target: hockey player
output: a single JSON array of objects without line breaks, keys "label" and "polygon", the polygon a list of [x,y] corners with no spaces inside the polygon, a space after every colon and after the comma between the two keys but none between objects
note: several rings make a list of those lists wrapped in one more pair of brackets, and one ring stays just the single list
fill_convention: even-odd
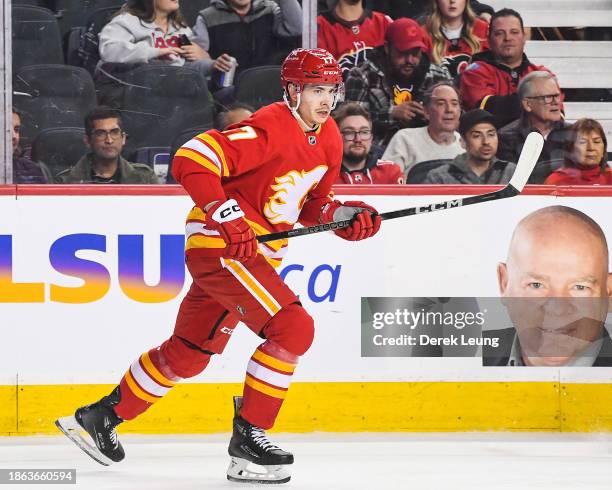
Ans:
[{"label": "hockey player", "polygon": [[[331,185],[337,178],[342,157],[342,142],[336,123],[329,117],[343,89],[340,69],[333,56],[323,49],[296,49],[286,58],[282,65],[281,78],[285,101],[264,107],[248,119],[221,132],[214,130],[196,136],[177,152],[173,164],[174,177],[188,192],[196,204],[186,219],[186,263],[194,281],[180,307],[173,335],[161,345],[146,352],[131,365],[117,387],[107,396],[95,403],[77,409],[73,417],[64,417],[56,422],[59,428],[88,454],[104,465],[124,459],[124,451],[117,438],[116,428],[121,422],[135,418],[167,393],[180,380],[198,375],[208,364],[212,355],[222,353],[229,338],[227,329],[218,327],[239,321],[265,340],[255,351],[248,365],[242,398],[236,398],[233,431],[228,451],[231,457],[228,480],[279,484],[291,478],[283,466],[293,464],[293,455],[270,443],[264,431],[273,426],[299,359],[310,347],[314,333],[314,323],[295,295],[274,271],[287,249],[286,239],[257,246],[256,236],[291,229],[297,221],[305,225],[352,218],[352,226],[334,232],[345,240],[360,240],[375,235],[382,221],[373,207],[361,202],[339,202],[330,198]],[[249,463],[261,464],[266,472],[254,473],[246,468]],[[95,448],[80,434],[84,431],[95,441]]]}]

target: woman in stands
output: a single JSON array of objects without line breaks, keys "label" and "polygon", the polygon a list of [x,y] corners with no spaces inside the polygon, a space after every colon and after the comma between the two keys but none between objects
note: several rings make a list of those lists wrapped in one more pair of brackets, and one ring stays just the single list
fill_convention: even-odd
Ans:
[{"label": "woman in stands", "polygon": [[163,63],[172,65],[193,67],[205,75],[209,74],[214,62],[203,48],[190,41],[195,35],[187,25],[181,13],[178,0],[129,0],[102,30],[100,34],[100,55],[102,63],[138,64],[147,63]]},{"label": "woman in stands", "polygon": [[594,119],[583,118],[575,122],[570,129],[570,136],[566,144],[566,151],[563,169],[556,170],[543,182],[548,185],[612,185],[612,169],[607,162],[607,141],[605,133],[600,123]]},{"label": "woman in stands", "polygon": [[472,55],[488,48],[487,34],[488,30],[488,23],[475,15],[470,4],[465,0],[433,0],[431,13],[427,19],[425,27],[429,35],[428,43],[431,53],[431,58],[434,63],[441,65],[446,65],[453,78],[457,79],[464,69],[470,64]]}]

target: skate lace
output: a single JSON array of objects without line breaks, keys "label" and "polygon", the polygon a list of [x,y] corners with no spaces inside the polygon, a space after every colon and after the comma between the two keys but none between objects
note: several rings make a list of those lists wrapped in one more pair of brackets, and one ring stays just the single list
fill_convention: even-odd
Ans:
[{"label": "skate lace", "polygon": [[118,445],[118,438],[117,433],[115,429],[112,429],[109,434],[110,440],[114,448],[115,446],[115,449]]},{"label": "skate lace", "polygon": [[264,430],[260,428],[256,427],[252,427],[251,434],[253,442],[266,451],[279,450],[281,449],[270,442],[266,435]]}]

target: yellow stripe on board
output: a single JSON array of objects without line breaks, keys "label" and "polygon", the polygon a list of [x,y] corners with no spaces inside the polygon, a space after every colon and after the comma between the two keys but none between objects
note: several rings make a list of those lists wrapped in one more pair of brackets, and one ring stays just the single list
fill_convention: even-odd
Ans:
[{"label": "yellow stripe on board", "polygon": [[[489,431],[569,431],[573,432],[612,431],[612,384],[561,384],[550,382],[478,382],[300,383],[294,382],[289,390],[275,430],[289,432],[324,431],[328,432]],[[233,410],[232,396],[242,394],[243,383],[224,384],[199,384],[181,383],[137,419],[120,425],[119,433],[211,433],[231,431]],[[53,423],[57,417],[73,414],[77,407],[93,402],[110,393],[115,385],[27,385],[23,386],[0,386],[0,434],[59,434]]]}]

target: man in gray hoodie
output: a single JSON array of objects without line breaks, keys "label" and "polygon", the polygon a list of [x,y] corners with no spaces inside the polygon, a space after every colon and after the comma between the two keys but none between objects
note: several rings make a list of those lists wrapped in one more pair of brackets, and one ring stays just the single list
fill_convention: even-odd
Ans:
[{"label": "man in gray hoodie", "polygon": [[229,61],[230,56],[236,59],[239,70],[269,64],[278,64],[292,48],[289,38],[300,36],[302,29],[302,11],[298,0],[217,0],[212,0],[209,6],[200,12],[193,30],[195,35],[194,42],[205,49],[216,62],[214,68],[220,71],[229,71],[232,66]]},{"label": "man in gray hoodie", "polygon": [[462,115],[460,119],[459,130],[466,152],[459,155],[450,163],[441,166],[430,171],[424,180],[423,184],[472,184],[476,185],[493,184],[507,184],[512,176],[516,167],[514,163],[497,159],[498,139],[495,117],[483,109],[474,109]]}]

